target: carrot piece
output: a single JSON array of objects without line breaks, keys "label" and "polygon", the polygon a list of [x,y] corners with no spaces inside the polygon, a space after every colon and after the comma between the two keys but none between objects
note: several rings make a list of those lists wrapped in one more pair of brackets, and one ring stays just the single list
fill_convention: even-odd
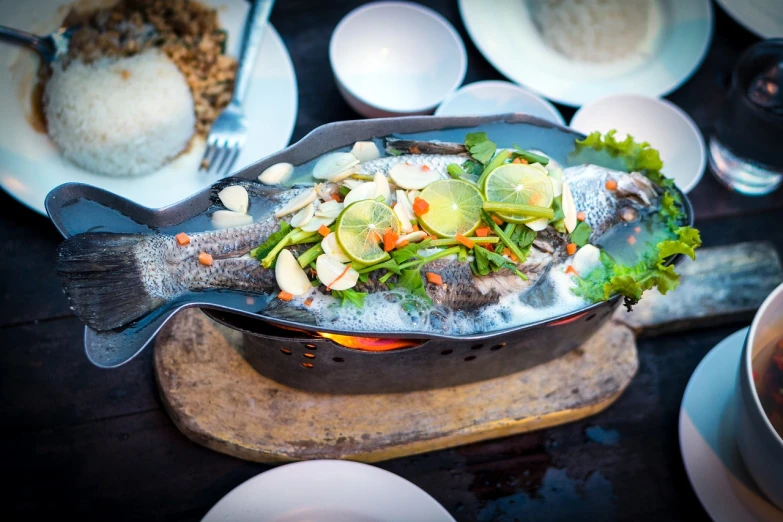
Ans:
[{"label": "carrot piece", "polygon": [[490,243],[489,243],[485,245],[484,244],[484,248],[494,253],[494,245]]},{"label": "carrot piece", "polygon": [[414,214],[419,217],[425,214],[429,211],[429,204],[424,200],[418,197],[416,197],[412,206],[414,211]]},{"label": "carrot piece", "polygon": [[329,228],[324,225],[321,225],[318,230],[318,233],[324,237],[327,237],[330,233],[330,232]]},{"label": "carrot piece", "polygon": [[455,240],[462,245],[469,249],[473,249],[475,245],[473,241],[458,233],[455,237]]},{"label": "carrot piece", "polygon": [[565,273],[569,275],[574,275],[578,276],[578,274],[577,272],[572,265],[568,265],[568,266],[566,269]]},{"label": "carrot piece", "polygon": [[332,194],[331,195],[331,199],[338,202],[342,202],[342,199],[339,193],[334,193]]},{"label": "carrot piece", "polygon": [[611,180],[611,179],[607,181],[605,185],[607,189],[612,191],[617,189],[617,183],[615,180]]},{"label": "carrot piece", "polygon": [[178,244],[178,245],[182,246],[186,245],[190,243],[190,239],[188,235],[186,233],[182,232],[177,234],[176,235],[175,237]]},{"label": "carrot piece", "polygon": [[490,232],[490,228],[488,227],[478,227],[480,228],[476,229],[475,234],[478,237],[488,237],[488,236]]},{"label": "carrot piece", "polygon": [[638,226],[634,228],[634,232],[636,233],[640,233],[641,231],[641,227]]},{"label": "carrot piece", "polygon": [[[421,152],[418,146],[415,145],[409,148],[409,152],[412,154],[420,154]],[[406,165],[408,164],[406,161]]]},{"label": "carrot piece", "polygon": [[577,250],[577,245],[574,243],[568,243],[566,247],[567,254],[570,256],[575,254]]},{"label": "carrot piece", "polygon": [[512,261],[517,262],[519,261],[518,257],[507,247],[504,247],[503,252],[501,252],[512,260]]},{"label": "carrot piece", "polygon": [[306,306],[311,306],[313,302],[313,298],[311,297],[307,297],[309,298],[305,299],[304,304]]},{"label": "carrot piece", "polygon": [[586,217],[586,216],[585,212],[581,211],[577,213],[577,220],[581,222],[585,221]]},{"label": "carrot piece", "polygon": [[207,266],[212,266],[213,262],[213,257],[209,254],[204,252],[200,252],[198,256],[198,260],[200,264]]},{"label": "carrot piece", "polygon": [[493,214],[492,216],[491,214],[491,218],[494,223],[498,225],[502,225],[504,222],[497,216]]},{"label": "carrot piece", "polygon": [[409,241],[408,240],[404,240],[402,241],[396,245],[396,248],[400,249],[405,247],[409,245]]},{"label": "carrot piece", "polygon": [[417,224],[413,224],[412,227],[412,231],[420,231],[420,229],[418,225]]},{"label": "carrot piece", "polygon": [[386,253],[394,249],[399,236],[391,228],[386,231],[383,237],[383,249]]},{"label": "carrot piece", "polygon": [[431,170],[431,168],[427,165],[426,164],[421,166],[421,170],[424,172],[427,172]]},{"label": "carrot piece", "polygon": [[512,160],[512,164],[521,164],[521,161],[519,157],[516,158]]},{"label": "carrot piece", "polygon": [[285,291],[281,291],[278,295],[278,298],[284,301],[288,301],[292,300],[294,296],[290,293]]},{"label": "carrot piece", "polygon": [[443,283],[442,277],[438,274],[431,272],[426,272],[426,277],[428,282],[437,285],[442,285]]},{"label": "carrot piece", "polygon": [[333,285],[343,277],[348,271],[351,267],[351,264],[347,264],[343,272],[330,283],[326,286],[326,290],[330,292],[332,285]]},{"label": "carrot piece", "polygon": [[634,245],[636,242],[636,238],[633,236],[629,236],[627,240],[627,241],[630,245]]}]

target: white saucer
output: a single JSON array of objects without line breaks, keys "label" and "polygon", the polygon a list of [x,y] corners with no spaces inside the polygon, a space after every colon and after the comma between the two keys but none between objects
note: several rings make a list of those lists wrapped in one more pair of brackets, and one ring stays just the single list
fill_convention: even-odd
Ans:
[{"label": "white saucer", "polygon": [[460,88],[444,100],[435,112],[435,115],[450,116],[490,115],[510,113],[524,113],[564,125],[564,119],[557,109],[549,102],[541,97],[507,81],[488,80],[471,83]]},{"label": "white saucer", "polygon": [[716,0],[719,5],[734,19],[739,23],[752,32],[763,38],[778,38],[783,37],[783,3],[779,0]]},{"label": "white saucer", "polygon": [[734,394],[742,347],[749,328],[744,328],[718,343],[704,358],[693,373],[684,393],[679,420],[679,434],[681,451],[687,474],[697,496],[708,513],[715,522],[757,521],[762,522],[783,522],[783,513],[774,506],[763,496],[753,482],[745,468],[734,439]]},{"label": "white saucer", "polygon": [[511,80],[556,102],[572,106],[579,106],[605,95],[626,92],[655,96],[662,96],[676,89],[692,75],[702,62],[712,38],[713,24],[713,12],[710,0],[660,0],[661,9],[657,10],[655,20],[659,21],[659,28],[637,54],[621,62],[609,64],[586,64],[572,61],[549,48],[543,41],[528,12],[527,0],[459,0],[461,16],[471,38],[485,58],[499,71]]},{"label": "white saucer", "polygon": [[666,100],[627,94],[604,97],[584,106],[575,113],[570,123],[570,127],[585,134],[597,130],[603,133],[616,128],[618,139],[630,134],[638,141],[648,141],[651,146],[659,151],[664,164],[663,173],[674,180],[677,186],[686,193],[692,190],[701,179],[706,167],[706,152],[704,140],[700,131],[691,118],[680,108]]},{"label": "white saucer", "polygon": [[[64,160],[48,136],[34,130],[25,116],[25,107],[28,107],[37,61],[33,51],[0,43],[0,167],[0,186],[20,202],[45,216],[44,199],[50,190],[65,182],[82,182],[111,191],[149,207],[162,207],[178,202],[217,180],[198,172],[204,149],[203,139],[193,145],[190,150],[162,169],[143,177],[116,178],[90,173]],[[238,170],[286,146],[291,137],[296,119],[298,98],[296,79],[290,56],[275,29],[270,24],[265,31],[245,103],[245,110],[251,126],[246,145],[233,168]],[[43,34],[57,28],[64,15],[64,6],[71,4],[71,0],[45,0],[21,3],[11,0],[0,0],[0,18],[2,24]],[[206,4],[217,8],[220,23],[229,33],[227,52],[235,56],[249,3],[241,0],[204,0]]]},{"label": "white saucer", "polygon": [[230,521],[235,522],[313,522],[455,522],[446,510],[424,491],[401,477],[376,467],[351,461],[325,460],[314,460],[280,466],[250,479],[230,492],[209,511],[202,522]]}]

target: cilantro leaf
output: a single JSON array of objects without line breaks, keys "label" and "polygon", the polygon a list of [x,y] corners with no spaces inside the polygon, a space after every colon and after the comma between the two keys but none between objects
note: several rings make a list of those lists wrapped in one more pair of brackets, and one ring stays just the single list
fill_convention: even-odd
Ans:
[{"label": "cilantro leaf", "polygon": [[265,258],[284,237],[293,229],[289,223],[281,220],[279,230],[268,237],[266,241],[259,246],[251,250],[250,256],[260,261]]},{"label": "cilantro leaf", "polygon": [[528,227],[526,226],[517,226],[514,233],[511,237],[512,241],[513,241],[522,249],[531,245],[537,237],[537,233]]},{"label": "cilantro leaf", "polygon": [[478,177],[480,176],[484,169],[483,165],[473,160],[466,160],[461,167],[466,174]]},{"label": "cilantro leaf", "polygon": [[501,269],[505,268],[511,270],[524,280],[528,279],[523,273],[519,271],[516,264],[503,256],[490,251],[478,245],[474,245],[474,260],[471,264],[471,269],[476,276],[485,276],[492,272],[496,272]]},{"label": "cilantro leaf", "polygon": [[426,249],[429,245],[431,239],[426,239],[418,243],[412,243],[405,247],[394,250],[391,253],[393,260],[398,264],[404,263],[414,257],[418,257],[418,251],[421,249]]},{"label": "cilantro leaf", "polygon": [[363,308],[365,298],[368,294],[365,292],[361,292],[351,289],[341,291],[333,290],[331,291],[332,295],[341,300],[341,306],[345,306],[350,303],[358,308]]},{"label": "cilantro leaf", "polygon": [[571,241],[579,247],[586,245],[589,241],[590,236],[592,232],[591,227],[584,221],[579,222],[573,231],[570,236]]},{"label": "cilantro leaf", "polygon": [[488,163],[494,155],[498,145],[488,139],[485,132],[477,132],[475,133],[467,133],[465,140],[465,146],[474,160],[482,164]]},{"label": "cilantro leaf", "polygon": [[388,284],[393,288],[402,288],[408,290],[412,295],[420,297],[431,302],[430,298],[426,292],[425,286],[419,268],[402,270],[394,285]]},{"label": "cilantro leaf", "polygon": [[553,199],[553,207],[554,215],[549,221],[549,223],[554,223],[564,219],[564,212],[562,208],[562,196],[558,196]]}]

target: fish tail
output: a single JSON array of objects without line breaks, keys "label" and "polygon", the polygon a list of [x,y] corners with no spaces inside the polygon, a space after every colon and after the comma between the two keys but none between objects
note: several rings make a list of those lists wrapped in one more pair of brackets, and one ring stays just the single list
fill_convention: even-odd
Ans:
[{"label": "fish tail", "polygon": [[59,246],[57,252],[56,269],[71,307],[86,324],[96,330],[108,330],[125,325],[164,304],[166,300],[151,294],[146,280],[147,274],[136,252],[141,242],[148,236],[129,234],[89,233],[71,237]]}]

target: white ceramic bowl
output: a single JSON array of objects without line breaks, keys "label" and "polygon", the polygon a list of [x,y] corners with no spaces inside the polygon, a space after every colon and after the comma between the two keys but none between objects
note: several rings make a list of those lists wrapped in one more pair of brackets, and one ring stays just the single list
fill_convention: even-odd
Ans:
[{"label": "white ceramic bowl", "polygon": [[768,348],[783,337],[783,284],[781,284],[767,298],[756,313],[745,342],[738,374],[736,399],[737,411],[737,444],[744,462],[754,481],[765,494],[778,508],[783,509],[783,440],[777,433],[764,412],[755,387],[753,376],[754,368],[759,375],[770,364],[773,352]]},{"label": "white ceramic bowl", "polygon": [[436,115],[451,116],[490,115],[510,113],[524,113],[550,121],[561,125],[565,124],[563,117],[551,103],[543,98],[519,86],[507,81],[489,80],[473,83],[463,86],[444,100],[435,112]]},{"label": "white ceramic bowl", "polygon": [[375,2],[353,10],[341,20],[332,34],[329,51],[331,65],[338,88],[347,102],[354,110],[367,117],[380,117],[431,113],[439,103],[462,83],[466,72],[467,62],[464,44],[451,24],[435,11],[410,2]]},{"label": "white ceramic bowl", "polygon": [[619,139],[630,133],[637,141],[646,141],[659,151],[664,164],[663,172],[666,176],[674,179],[676,185],[685,193],[691,191],[701,179],[706,166],[706,154],[704,140],[700,131],[691,118],[680,108],[666,100],[637,95],[625,94],[604,97],[584,106],[575,113],[570,124],[571,128],[586,134],[597,130],[603,133],[615,128]]}]

